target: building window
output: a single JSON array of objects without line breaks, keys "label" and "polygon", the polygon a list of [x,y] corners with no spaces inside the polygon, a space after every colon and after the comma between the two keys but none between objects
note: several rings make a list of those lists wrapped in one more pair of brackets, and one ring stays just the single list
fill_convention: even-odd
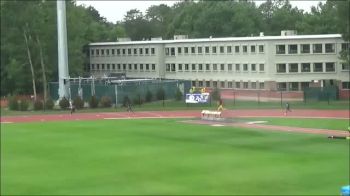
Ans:
[{"label": "building window", "polygon": [[105,64],[101,64],[101,69],[104,70],[105,68]]},{"label": "building window", "polygon": [[115,64],[112,64],[112,70],[115,70],[116,69]]},{"label": "building window", "polygon": [[260,82],[259,85],[259,89],[264,89],[264,82]]},{"label": "building window", "polygon": [[232,71],[232,64],[228,64],[228,71]]},{"label": "building window", "polygon": [[182,64],[178,64],[178,70],[181,71],[182,71]]},{"label": "building window", "polygon": [[224,46],[220,46],[220,53],[224,53]]},{"label": "building window", "polygon": [[155,71],[155,64],[152,64],[152,71]]},{"label": "building window", "polygon": [[213,46],[212,49],[212,53],[215,54],[216,54],[217,50],[216,52],[216,46]]},{"label": "building window", "polygon": [[[142,55],[143,55],[143,48],[139,48],[139,54]],[[168,53],[169,53],[169,52],[168,51]]]},{"label": "building window", "polygon": [[199,81],[198,84],[199,87],[203,87],[203,81]]},{"label": "building window", "polygon": [[264,45],[259,45],[259,53],[264,53]]},{"label": "building window", "polygon": [[313,44],[313,53],[322,53],[322,44]]},{"label": "building window", "polygon": [[151,54],[154,55],[155,53],[155,48],[151,48]]},{"label": "building window", "polygon": [[342,82],[342,89],[350,89],[350,82]]},{"label": "building window", "polygon": [[143,71],[143,64],[140,64],[140,70]]},{"label": "building window", "polygon": [[187,54],[188,54],[189,50],[188,47],[184,47],[184,53]]},{"label": "building window", "polygon": [[313,71],[316,72],[323,72],[323,64],[321,63],[314,63],[313,66],[314,64]]},{"label": "building window", "polygon": [[348,51],[349,49],[350,44],[348,43],[342,43],[341,46],[341,50],[344,51]]},{"label": "building window", "polygon": [[240,88],[240,82],[235,82],[236,86],[236,88]]},{"label": "building window", "polygon": [[198,70],[202,71],[203,69],[203,65],[202,64],[198,64]]},{"label": "building window", "polygon": [[227,53],[232,53],[232,47],[231,46],[227,46]]},{"label": "building window", "polygon": [[235,46],[235,53],[239,53],[240,52],[239,47],[240,46]]},{"label": "building window", "polygon": [[206,64],[206,70],[209,71],[210,69],[210,64]]},{"label": "building window", "polygon": [[170,48],[170,50],[171,56],[175,56],[175,48],[171,47],[173,48]]},{"label": "building window", "polygon": [[252,89],[256,89],[256,82],[251,82],[251,87]]},{"label": "building window", "polygon": [[310,72],[311,68],[310,70],[310,63],[302,63],[301,66],[301,72]]},{"label": "building window", "polygon": [[255,45],[251,45],[250,51],[251,53],[255,53],[256,51],[255,52],[255,48],[256,50]]},{"label": "building window", "polygon": [[104,55],[104,49],[101,49],[101,55]]},{"label": "building window", "polygon": [[213,71],[217,71],[217,64],[213,64]]},{"label": "building window", "polygon": [[196,69],[196,64],[192,64],[191,69],[192,67],[192,71],[195,71]]},{"label": "building window", "polygon": [[94,64],[91,64],[91,68],[89,69],[94,70],[95,69]]},{"label": "building window", "polygon": [[264,72],[264,64],[259,64],[259,70],[260,72]]},{"label": "building window", "polygon": [[111,49],[112,56],[113,55],[115,55],[115,49]]},{"label": "building window", "polygon": [[335,44],[333,43],[327,43],[329,44],[325,44],[325,52],[328,53],[334,53],[335,51]]},{"label": "building window", "polygon": [[[149,55],[149,48],[145,48],[145,55]],[[172,49],[173,49],[173,48],[172,47]]]},{"label": "building window", "polygon": [[180,54],[182,53],[182,49],[183,48],[179,47],[176,49],[178,50],[177,53]]},{"label": "building window", "polygon": [[116,49],[117,53],[117,55],[120,55],[120,49]]},{"label": "building window", "polygon": [[123,64],[123,70],[126,70],[126,64]]},{"label": "building window", "polygon": [[223,71],[225,70],[225,64],[220,64],[220,70]]},{"label": "building window", "polygon": [[122,55],[126,55],[126,49],[122,49]]},{"label": "building window", "polygon": [[196,85],[196,81],[193,81],[191,82],[193,87],[197,86]]},{"label": "building window", "polygon": [[248,82],[243,82],[243,87],[244,89],[248,89]]},{"label": "building window", "polygon": [[290,82],[289,85],[289,90],[292,91],[298,91],[299,90],[299,86],[298,82]]},{"label": "building window", "polygon": [[107,64],[107,70],[110,70],[110,64]]},{"label": "building window", "polygon": [[189,69],[189,64],[185,64],[185,71],[188,71]]},{"label": "building window", "polygon": [[218,87],[217,84],[218,86],[217,81],[213,81],[213,88],[217,88]]},{"label": "building window", "polygon": [[176,71],[175,64],[171,64],[171,71],[174,72]]},{"label": "building window", "polygon": [[243,53],[247,53],[247,46],[245,45],[241,47],[243,47],[242,51],[243,49]]},{"label": "building window", "polygon": [[310,44],[301,44],[301,53],[310,53]]},{"label": "building window", "polygon": [[335,63],[333,62],[327,62],[326,65],[326,72],[335,72]]},{"label": "building window", "polygon": [[350,71],[350,65],[347,63],[341,63],[342,67],[342,71]]},{"label": "building window", "polygon": [[99,70],[100,68],[99,64],[96,64],[96,69]]},{"label": "building window", "polygon": [[191,47],[191,54],[195,54],[195,47]]},{"label": "building window", "polygon": [[221,88],[225,88],[225,83],[226,82],[222,81],[220,83]]},{"label": "building window", "polygon": [[170,72],[170,64],[166,64],[166,71],[169,72]]},{"label": "building window", "polygon": [[205,49],[205,53],[207,54],[211,53],[209,51],[209,46],[206,46]]},{"label": "building window", "polygon": [[276,45],[276,54],[285,54],[286,53],[285,49],[285,45]]},{"label": "building window", "polygon": [[134,64],[134,70],[137,70],[137,64]]},{"label": "building window", "polygon": [[292,44],[294,45],[288,45],[288,54],[297,54],[298,52],[298,48],[296,44]]},{"label": "building window", "polygon": [[248,64],[243,64],[243,71],[248,71]]},{"label": "building window", "polygon": [[149,64],[145,64],[146,70],[147,72],[149,69]]},{"label": "building window", "polygon": [[128,69],[131,70],[132,70],[132,64],[128,64]]},{"label": "building window", "polygon": [[301,89],[302,91],[306,89],[307,88],[309,88],[309,82],[301,82]]},{"label": "building window", "polygon": [[228,82],[228,88],[233,88],[233,83],[232,82]]},{"label": "building window", "polygon": [[138,49],[134,48],[134,55],[137,55],[137,50]]},{"label": "building window", "polygon": [[120,70],[121,70],[121,64],[117,64],[117,69]]},{"label": "building window", "polygon": [[286,73],[286,64],[278,64],[276,65],[277,67],[277,73]]},{"label": "building window", "polygon": [[210,87],[210,81],[206,81],[206,83],[205,81],[206,87]]},{"label": "building window", "polygon": [[94,49],[91,49],[90,52],[91,56],[95,55],[94,54]]},{"label": "building window", "polygon": [[256,64],[251,64],[251,71],[255,72],[256,70]]},{"label": "building window", "polygon": [[131,55],[131,49],[128,49],[128,55]]},{"label": "building window", "polygon": [[290,64],[289,65],[289,72],[294,73],[298,72],[298,64],[296,63],[292,63]]},{"label": "building window", "polygon": [[287,86],[285,82],[281,82],[283,83],[277,83],[277,90],[282,91],[286,91],[286,88]]},{"label": "building window", "polygon": [[240,70],[240,64],[235,64],[235,69],[238,73]]},{"label": "building window", "polygon": [[197,47],[198,54],[202,54],[202,47]]}]

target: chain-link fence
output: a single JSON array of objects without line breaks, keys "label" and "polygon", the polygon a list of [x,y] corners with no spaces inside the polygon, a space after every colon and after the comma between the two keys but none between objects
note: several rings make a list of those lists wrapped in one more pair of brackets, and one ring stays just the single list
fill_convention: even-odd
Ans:
[{"label": "chain-link fence", "polygon": [[[73,99],[79,95],[84,101],[88,101],[93,94],[97,99],[99,99],[104,96],[110,97],[113,103],[122,104],[122,103],[126,96],[131,101],[138,99],[144,101],[146,100],[146,94],[151,94],[152,100],[159,100],[157,94],[160,90],[164,92],[164,96],[163,99],[175,99],[177,87],[184,95],[187,89],[191,88],[191,82],[183,80],[145,80],[143,81],[130,81],[132,82],[124,81],[126,82],[121,81],[117,84],[113,84],[105,82],[92,81],[78,82],[70,82],[70,97],[67,99]],[[59,100],[58,90],[59,86],[58,82],[51,82],[49,85],[49,90],[51,98],[55,100]]]}]

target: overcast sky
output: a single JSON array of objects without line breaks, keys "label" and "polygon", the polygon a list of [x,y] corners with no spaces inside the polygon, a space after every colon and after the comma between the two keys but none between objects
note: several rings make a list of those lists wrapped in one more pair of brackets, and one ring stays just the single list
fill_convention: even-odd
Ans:
[{"label": "overcast sky", "polygon": [[[91,1],[81,0],[77,0],[77,5],[81,5],[90,6],[94,7],[99,12],[101,16],[106,18],[110,22],[116,23],[116,21],[121,21],[129,10],[133,9],[137,9],[144,13],[144,14],[148,7],[152,5],[167,4],[165,5],[171,6],[175,3],[180,1],[173,1],[169,0],[165,1],[159,1],[161,0],[155,1],[148,0],[140,1],[105,1],[99,0]],[[309,12],[312,6],[316,6],[320,2],[325,3],[325,1],[313,0],[312,1],[302,0],[296,1],[290,0],[290,2],[293,7],[296,6],[300,9]],[[261,0],[259,1],[255,1],[256,4],[259,5],[265,1]]]}]

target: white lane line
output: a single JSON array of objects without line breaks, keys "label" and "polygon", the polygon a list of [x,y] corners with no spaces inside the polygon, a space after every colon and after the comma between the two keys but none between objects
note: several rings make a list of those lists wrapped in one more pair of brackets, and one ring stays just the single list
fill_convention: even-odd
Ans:
[{"label": "white lane line", "polygon": [[12,123],[14,122],[6,121],[1,121],[1,123],[6,124]]}]

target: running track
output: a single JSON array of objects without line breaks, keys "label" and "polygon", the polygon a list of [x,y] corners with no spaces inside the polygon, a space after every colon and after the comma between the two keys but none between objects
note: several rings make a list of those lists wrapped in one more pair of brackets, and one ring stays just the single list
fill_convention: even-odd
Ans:
[{"label": "running track", "polygon": [[[57,121],[62,121],[87,120],[110,119],[145,118],[200,118],[200,111],[146,111],[131,113],[125,112],[91,113],[75,113],[71,116],[68,110],[66,114],[57,114],[37,115],[15,116],[11,116],[1,117],[0,120],[1,123],[9,123],[32,122]],[[272,117],[295,118],[330,118],[345,119],[349,119],[349,110],[294,110],[284,117],[284,111],[280,110],[225,110],[223,113],[223,117],[227,118],[238,117]]]}]

